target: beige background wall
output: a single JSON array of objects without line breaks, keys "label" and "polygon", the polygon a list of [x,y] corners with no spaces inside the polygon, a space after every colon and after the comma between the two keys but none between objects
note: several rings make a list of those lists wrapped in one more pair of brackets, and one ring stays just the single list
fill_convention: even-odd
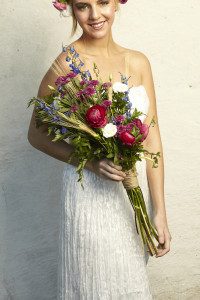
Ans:
[{"label": "beige background wall", "polygon": [[[8,299],[21,300],[35,300],[56,299],[58,242],[59,206],[63,163],[36,150],[27,142],[27,135],[32,109],[26,109],[28,99],[36,95],[40,81],[54,59],[61,51],[62,42],[66,44],[76,39],[80,33],[70,40],[71,19],[59,18],[59,13],[51,7],[51,1],[46,0],[12,1],[1,0],[0,21],[1,38],[0,57],[0,113],[0,242],[0,300]],[[149,258],[148,271],[155,299],[199,299],[200,289],[199,205],[200,155],[199,123],[200,101],[200,43],[199,38],[200,16],[200,0],[172,0],[168,1],[130,0],[125,6],[121,5],[121,11],[116,19],[113,29],[114,38],[119,44],[145,53],[151,62],[157,99],[157,106],[165,158],[165,192],[168,220],[172,237],[171,252],[161,258]]]}]

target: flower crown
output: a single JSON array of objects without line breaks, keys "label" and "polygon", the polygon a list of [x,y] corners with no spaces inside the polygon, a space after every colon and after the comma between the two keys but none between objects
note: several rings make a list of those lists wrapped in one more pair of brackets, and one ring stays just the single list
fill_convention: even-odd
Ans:
[{"label": "flower crown", "polygon": [[[56,0],[52,2],[54,7],[61,12],[64,12],[62,11],[67,10],[68,2],[67,0]],[[119,0],[120,5],[121,4],[125,4],[128,0]]]}]

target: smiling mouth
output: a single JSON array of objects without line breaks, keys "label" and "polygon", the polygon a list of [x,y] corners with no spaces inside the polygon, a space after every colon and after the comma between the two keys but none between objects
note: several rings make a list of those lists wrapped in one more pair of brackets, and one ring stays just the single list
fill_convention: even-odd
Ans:
[{"label": "smiling mouth", "polygon": [[104,21],[94,24],[89,24],[92,28],[97,29],[98,29],[102,28],[105,22],[106,21]]}]

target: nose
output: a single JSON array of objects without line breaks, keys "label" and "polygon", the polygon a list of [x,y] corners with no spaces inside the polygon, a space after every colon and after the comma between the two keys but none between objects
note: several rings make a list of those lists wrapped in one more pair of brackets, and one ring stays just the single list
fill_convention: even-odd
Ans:
[{"label": "nose", "polygon": [[92,20],[98,20],[100,16],[100,11],[96,4],[95,3],[92,7],[91,5],[90,16],[89,18]]}]

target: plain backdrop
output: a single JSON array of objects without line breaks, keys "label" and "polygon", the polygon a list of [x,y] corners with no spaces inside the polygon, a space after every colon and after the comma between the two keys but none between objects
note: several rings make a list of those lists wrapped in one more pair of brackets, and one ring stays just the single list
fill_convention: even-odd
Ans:
[{"label": "plain backdrop", "polygon": [[[31,97],[36,96],[40,82],[53,61],[62,50],[62,42],[66,45],[79,37],[81,30],[71,39],[69,38],[72,24],[71,17],[61,19],[49,0],[9,1],[1,0],[0,19],[1,40],[0,46],[0,172],[0,300],[55,300],[57,291],[58,233],[59,219],[59,207],[62,179],[63,163],[33,148],[26,139],[33,107],[27,109],[27,102]],[[200,124],[199,120],[200,106],[200,43],[199,38],[200,16],[200,0],[171,0],[167,1],[129,0],[126,5],[121,5],[113,26],[113,38],[123,46],[143,52],[149,58],[152,68],[156,94],[159,122],[165,157],[165,200],[170,231],[172,236],[171,251],[162,258],[149,258],[148,272],[155,299],[199,299],[200,289],[200,263],[199,232],[200,162]]]}]

